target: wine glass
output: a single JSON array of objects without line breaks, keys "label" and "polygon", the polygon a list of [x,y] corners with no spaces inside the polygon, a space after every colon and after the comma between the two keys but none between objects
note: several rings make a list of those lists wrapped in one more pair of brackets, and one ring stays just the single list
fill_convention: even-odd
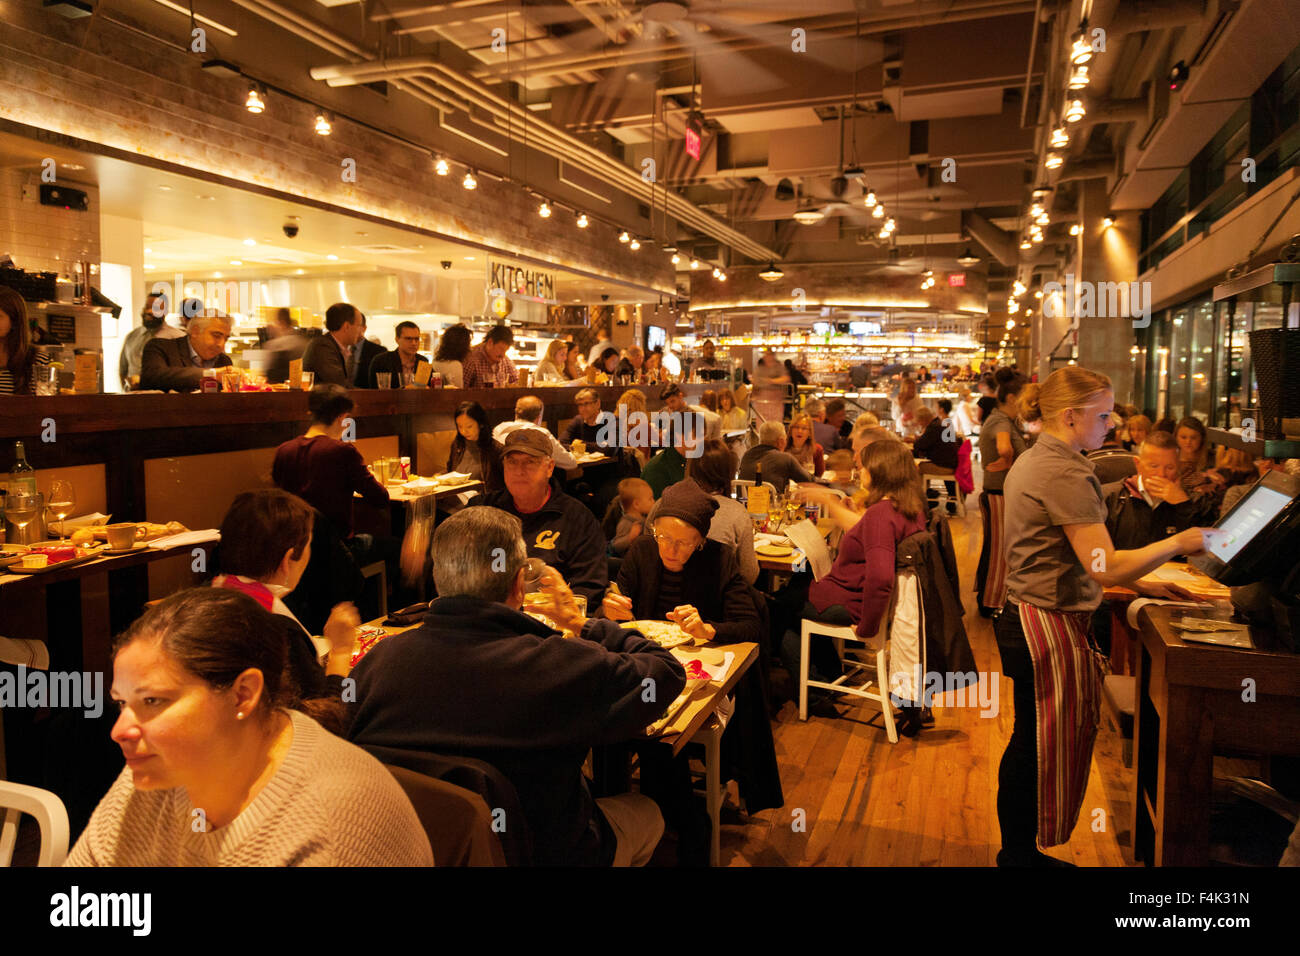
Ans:
[{"label": "wine glass", "polygon": [[25,538],[25,527],[40,514],[44,503],[44,497],[41,493],[31,494],[11,493],[5,498],[5,518],[18,528],[18,538]]},{"label": "wine glass", "polygon": [[52,482],[49,497],[48,509],[60,522],[59,538],[67,538],[65,525],[66,519],[73,511],[76,505],[75,489],[70,481],[60,479]]}]

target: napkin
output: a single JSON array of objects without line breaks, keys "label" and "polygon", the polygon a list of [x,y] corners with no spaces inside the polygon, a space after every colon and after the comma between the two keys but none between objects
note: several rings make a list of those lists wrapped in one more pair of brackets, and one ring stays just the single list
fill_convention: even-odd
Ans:
[{"label": "napkin", "polygon": [[218,529],[189,531],[154,539],[148,542],[154,549],[164,549],[220,541],[220,533]]},{"label": "napkin", "polygon": [[96,512],[91,514],[78,517],[70,517],[65,521],[66,526],[74,530],[86,527],[99,526],[106,524],[111,516]]},{"label": "napkin", "polygon": [[468,473],[452,472],[449,472],[436,476],[436,481],[447,484],[452,484],[461,483],[469,480],[473,477]]}]

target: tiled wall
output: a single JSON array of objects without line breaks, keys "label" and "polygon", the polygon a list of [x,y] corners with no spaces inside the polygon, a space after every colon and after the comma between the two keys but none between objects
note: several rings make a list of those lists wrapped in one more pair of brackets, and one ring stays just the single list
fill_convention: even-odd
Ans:
[{"label": "tiled wall", "polygon": [[45,271],[72,274],[74,263],[87,259],[98,268],[100,257],[99,198],[97,187],[61,180],[61,184],[80,189],[88,194],[89,209],[84,212],[40,205],[40,177],[30,170],[4,169],[0,171],[0,255],[9,254],[17,267],[30,272]]}]

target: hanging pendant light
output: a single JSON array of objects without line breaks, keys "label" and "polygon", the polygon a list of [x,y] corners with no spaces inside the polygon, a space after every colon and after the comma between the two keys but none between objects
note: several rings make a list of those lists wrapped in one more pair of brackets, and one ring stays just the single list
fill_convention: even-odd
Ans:
[{"label": "hanging pendant light", "polygon": [[774,262],[769,262],[769,264],[764,270],[759,273],[760,278],[768,282],[775,282],[784,277],[784,273],[780,268],[775,266]]}]

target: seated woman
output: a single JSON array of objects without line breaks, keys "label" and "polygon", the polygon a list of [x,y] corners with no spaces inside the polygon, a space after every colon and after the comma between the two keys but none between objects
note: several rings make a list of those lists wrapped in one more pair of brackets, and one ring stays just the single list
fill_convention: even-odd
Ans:
[{"label": "seated woman", "polygon": [[116,642],[111,695],[121,709],[110,736],[122,749],[127,765],[99,804],[66,862],[71,866],[427,866],[434,863],[427,836],[406,795],[383,765],[359,748],[331,734],[300,709],[284,681],[288,660],[283,634],[274,617],[249,596],[221,588],[195,588],[176,593],[146,611]]},{"label": "seated woman", "polygon": [[724,436],[731,432],[742,431],[746,429],[748,422],[748,411],[738,407],[734,392],[728,389],[717,390],[718,412],[722,419],[721,426]]},{"label": "seated woman", "polygon": [[[755,595],[740,571],[733,549],[707,537],[719,503],[690,478],[664,490],[649,531],[634,540],[602,605],[602,614],[613,620],[669,620],[700,641],[722,644],[761,641],[763,628]],[[749,813],[784,805],[760,666],[752,667],[735,690],[735,711],[722,738],[724,779],[736,778]],[[642,791],[656,800],[679,835],[679,853],[684,860],[707,859],[708,822],[693,799],[684,755],[674,760],[668,747],[641,747]]]},{"label": "seated woman", "polygon": [[[706,441],[701,456],[692,462],[688,480],[693,481],[717,502],[718,508],[711,519],[707,537],[734,550],[742,577],[751,586],[758,577],[759,569],[754,540],[753,523],[744,505],[730,496],[731,481],[737,470],[737,458],[729,446],[723,441],[712,439]],[[651,510],[647,523],[652,524],[658,513],[657,508]]]},{"label": "seated woman", "polygon": [[540,385],[555,385],[562,384],[567,381],[564,370],[568,354],[567,342],[562,339],[555,339],[550,342],[543,358],[537,365],[533,379],[534,383]]},{"label": "seated woman", "polygon": [[[877,441],[862,451],[862,483],[866,494],[864,515],[843,538],[831,572],[809,587],[802,617],[838,625],[852,624],[860,637],[871,638],[877,634],[890,601],[895,579],[895,553],[898,542],[925,529],[926,508],[922,480],[907,445],[894,441]],[[810,645],[810,675],[827,682],[839,676],[843,668],[830,638],[817,635]],[[799,673],[800,634],[788,628],[782,640],[782,656],[791,675]],[[898,732],[914,737],[921,727],[921,707],[903,707],[904,714]]]},{"label": "seated woman", "polygon": [[447,463],[447,471],[456,471],[468,474],[475,479],[483,482],[488,493],[504,489],[504,476],[500,445],[493,439],[485,411],[477,401],[466,401],[457,406],[454,418],[457,434],[451,446]]},{"label": "seated woman", "polygon": [[825,471],[824,448],[814,440],[811,417],[806,414],[798,414],[793,419],[787,430],[787,444],[786,451],[793,456],[805,470],[816,477],[821,477]]},{"label": "seated woman", "polygon": [[304,699],[330,698],[341,700],[342,679],[347,676],[360,619],[356,608],[350,601],[333,605],[321,637],[313,637],[281,599],[296,588],[311,558],[313,511],[303,500],[277,489],[241,493],[234,501],[221,523],[220,563],[223,572],[212,579],[212,586],[246,593],[270,612],[283,619],[290,672],[299,696]]}]

